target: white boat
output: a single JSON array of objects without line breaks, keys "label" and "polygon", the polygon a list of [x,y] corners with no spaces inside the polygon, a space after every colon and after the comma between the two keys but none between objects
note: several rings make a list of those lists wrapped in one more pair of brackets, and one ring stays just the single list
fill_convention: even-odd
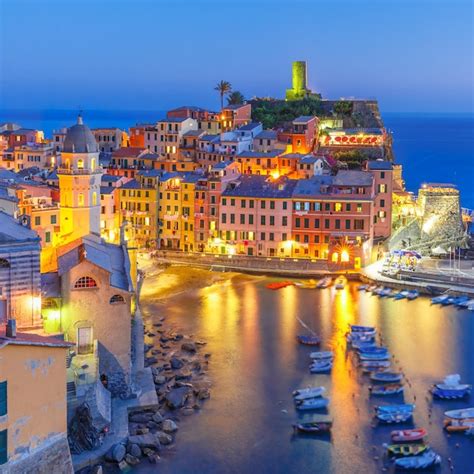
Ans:
[{"label": "white boat", "polygon": [[461,378],[459,374],[451,374],[446,376],[442,383],[435,384],[435,388],[436,387],[442,390],[467,390],[473,387],[469,384],[460,384]]},{"label": "white boat", "polygon": [[325,391],[325,387],[320,386],[322,387],[310,387],[302,389],[298,389],[293,392],[294,399],[298,401],[299,400],[304,400],[314,398],[321,397],[322,395]]},{"label": "white boat", "polygon": [[417,456],[402,457],[395,460],[395,466],[400,469],[407,470],[426,469],[434,466],[441,463],[441,457],[431,450]]},{"label": "white boat", "polygon": [[470,407],[468,408],[446,411],[444,415],[449,418],[457,419],[474,418],[474,407]]},{"label": "white boat", "polygon": [[469,306],[474,305],[474,299],[468,299],[470,300],[464,301],[459,303],[459,306],[462,307],[469,308]]},{"label": "white boat", "polygon": [[335,282],[335,289],[337,290],[343,290],[347,282],[347,280],[345,277],[341,276],[337,278]]},{"label": "white boat", "polygon": [[332,351],[317,351],[315,352],[311,352],[310,354],[310,358],[313,359],[321,360],[324,359],[331,359],[335,356],[334,355]]},{"label": "white boat", "polygon": [[329,404],[329,399],[321,397],[317,397],[319,398],[315,398],[299,401],[296,402],[296,408],[299,410],[310,410],[324,408]]},{"label": "white boat", "polygon": [[332,360],[323,360],[321,361],[315,361],[311,364],[310,368],[310,372],[313,373],[320,373],[327,372],[331,370],[333,365]]},{"label": "white boat", "polygon": [[317,282],[316,287],[320,289],[329,287],[332,283],[332,278],[330,277],[325,277]]}]

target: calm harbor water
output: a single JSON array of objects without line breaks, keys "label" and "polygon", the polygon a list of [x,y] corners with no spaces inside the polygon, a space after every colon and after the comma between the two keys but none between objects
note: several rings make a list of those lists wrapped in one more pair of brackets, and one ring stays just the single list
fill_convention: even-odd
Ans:
[{"label": "calm harbor water", "polygon": [[[368,379],[356,369],[353,355],[347,351],[344,335],[349,323],[375,325],[394,357],[393,366],[402,370],[407,379],[404,400],[416,404],[413,424],[395,425],[402,427],[426,427],[429,433],[429,443],[444,459],[437,472],[474,473],[474,440],[463,435],[448,437],[441,428],[444,410],[474,405],[474,402],[433,402],[428,393],[429,386],[449,373],[460,373],[464,382],[474,384],[474,313],[453,308],[432,306],[426,297],[413,301],[384,299],[358,292],[354,284],[339,292],[332,288],[321,290],[308,290],[289,287],[276,291],[266,290],[267,278],[224,273],[216,282],[215,274],[196,273],[200,288],[179,288],[180,276],[173,275],[180,293],[159,299],[161,288],[169,283],[167,272],[148,276],[143,289],[142,306],[145,318],[151,324],[154,318],[166,315],[168,324],[208,342],[205,350],[212,353],[209,374],[213,381],[212,395],[199,414],[181,419],[177,443],[172,453],[165,454],[159,466],[143,464],[133,470],[138,473],[200,474],[269,473],[359,473],[382,472],[382,443],[387,442],[393,426],[372,426],[373,406],[377,403],[402,402],[403,396],[368,398]],[[328,438],[294,436],[291,426],[296,420],[311,419],[313,414],[299,415],[294,408],[291,393],[293,389],[309,385],[325,385],[330,399],[328,414],[334,421],[332,437]],[[322,348],[336,351],[333,372],[327,375],[310,375],[308,368],[310,348],[297,345],[295,335],[304,332],[297,318],[315,330],[323,339]],[[186,281],[196,270],[186,269]],[[451,472],[447,460],[450,456],[455,468]]]}]

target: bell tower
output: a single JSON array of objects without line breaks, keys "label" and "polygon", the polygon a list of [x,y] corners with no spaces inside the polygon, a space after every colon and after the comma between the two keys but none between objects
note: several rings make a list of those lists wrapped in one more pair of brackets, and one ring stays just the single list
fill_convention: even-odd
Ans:
[{"label": "bell tower", "polygon": [[97,142],[91,131],[83,122],[81,115],[79,115],[76,124],[67,130],[61,157],[61,163],[57,171],[60,191],[60,222],[61,244],[65,244],[84,236],[94,234],[100,237],[100,184],[103,171],[99,164],[99,154]]}]

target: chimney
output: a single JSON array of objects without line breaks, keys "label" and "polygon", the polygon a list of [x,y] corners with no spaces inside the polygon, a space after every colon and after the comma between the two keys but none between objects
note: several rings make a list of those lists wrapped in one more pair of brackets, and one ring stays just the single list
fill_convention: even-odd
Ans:
[{"label": "chimney", "polygon": [[6,325],[6,337],[11,338],[16,338],[16,320],[14,319],[8,319]]}]

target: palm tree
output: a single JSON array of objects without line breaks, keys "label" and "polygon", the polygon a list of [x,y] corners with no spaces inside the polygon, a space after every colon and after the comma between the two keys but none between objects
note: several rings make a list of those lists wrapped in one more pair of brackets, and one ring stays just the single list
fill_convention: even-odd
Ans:
[{"label": "palm tree", "polygon": [[230,93],[232,89],[230,82],[222,80],[216,85],[217,86],[213,89],[219,92],[221,100],[221,109],[223,108],[224,102],[224,97],[225,95]]},{"label": "palm tree", "polygon": [[245,100],[243,94],[239,91],[233,91],[228,95],[227,99],[228,105],[239,105],[243,104]]}]

